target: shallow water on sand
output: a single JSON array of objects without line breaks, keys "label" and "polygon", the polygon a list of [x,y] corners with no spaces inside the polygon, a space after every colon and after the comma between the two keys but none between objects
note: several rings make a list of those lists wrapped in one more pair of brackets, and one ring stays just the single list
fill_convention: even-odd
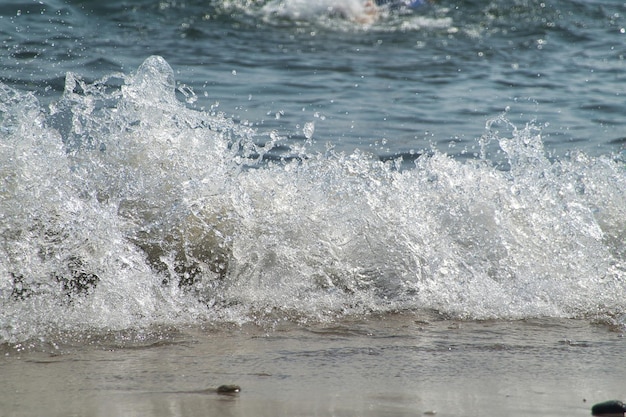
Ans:
[{"label": "shallow water on sand", "polygon": [[[620,399],[624,393],[622,361],[625,349],[623,335],[604,326],[578,320],[549,320],[457,322],[430,316],[389,315],[364,321],[347,319],[330,325],[295,326],[285,323],[268,330],[256,327],[165,329],[95,336],[87,343],[59,337],[58,342],[34,349],[24,346],[4,351],[1,360],[0,404],[5,416],[131,415],[138,416],[296,416],[409,416],[422,415],[455,416],[518,416],[531,415],[554,416],[588,416],[592,404],[609,399]],[[202,391],[225,383],[241,385],[241,393],[231,396]]]}]

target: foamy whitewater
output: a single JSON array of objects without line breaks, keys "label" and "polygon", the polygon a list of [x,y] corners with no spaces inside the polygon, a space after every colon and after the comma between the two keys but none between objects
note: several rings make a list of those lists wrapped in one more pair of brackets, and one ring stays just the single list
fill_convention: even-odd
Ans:
[{"label": "foamy whitewater", "polygon": [[[65,73],[63,92],[37,91],[3,82],[0,86],[0,343],[16,343],[65,332],[78,333],[200,323],[258,323],[266,326],[281,320],[306,323],[397,311],[431,311],[457,319],[587,318],[626,324],[626,167],[619,153],[592,154],[576,148],[555,157],[544,149],[544,124],[534,121],[518,122],[505,106],[485,117],[481,135],[462,141],[470,151],[449,155],[440,147],[383,147],[335,145],[339,141],[320,132],[331,110],[303,112],[297,127],[272,126],[282,115],[262,107],[270,120],[267,125],[233,116],[218,106],[195,106],[200,97],[177,76],[183,64],[172,65],[160,55],[148,55],[141,65],[90,79],[79,68]],[[307,18],[297,3],[266,3],[264,30],[276,30]],[[406,22],[432,22],[433,32],[447,38],[457,32],[440,8],[431,17],[407,18]],[[320,26],[308,19],[306,31],[328,31],[328,22],[338,22],[327,37],[342,34],[353,24],[333,15]],[[239,10],[243,5],[225,2],[220,7]]]},{"label": "foamy whitewater", "polygon": [[308,154],[305,147],[290,161],[261,163],[263,155],[275,144],[255,146],[255,131],[215,113],[190,110],[175,98],[174,72],[162,57],[149,57],[132,75],[116,75],[89,85],[74,74],[68,74],[63,98],[45,110],[33,95],[2,86],[2,282],[2,340],[15,341],[58,330],[109,329],[209,320],[242,322],[281,318],[323,320],[347,314],[431,308],[449,315],[470,318],[585,317],[623,312],[625,300],[626,174],[623,162],[577,154],[566,160],[550,162],[544,154],[540,135],[530,126],[512,129],[511,137],[498,137],[497,127],[509,124],[503,116],[489,122],[490,131],[509,160],[510,171],[499,170],[486,161],[460,162],[438,152],[418,157],[413,169],[399,170],[401,160],[383,162],[364,152]]}]

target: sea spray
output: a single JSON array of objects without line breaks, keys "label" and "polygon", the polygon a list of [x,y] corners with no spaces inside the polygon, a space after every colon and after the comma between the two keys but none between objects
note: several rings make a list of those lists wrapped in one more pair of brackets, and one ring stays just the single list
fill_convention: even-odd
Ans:
[{"label": "sea spray", "polygon": [[[509,167],[502,170],[487,159],[460,161],[435,150],[421,155],[411,169],[401,169],[400,160],[383,161],[368,152],[313,152],[299,146],[295,158],[265,157],[282,144],[275,135],[254,130],[219,113],[193,110],[177,99],[173,71],[161,57],[149,57],[132,75],[113,74],[91,84],[68,73],[64,95],[46,110],[33,95],[2,86],[1,98],[0,277],[0,340],[16,342],[61,331],[79,332],[134,329],[154,325],[287,320],[313,321],[378,312],[432,309],[456,318],[611,317],[623,313],[625,296],[626,176],[623,163],[609,156],[593,158],[579,152],[561,160],[549,160],[543,150],[541,134],[532,124],[518,129],[500,116],[488,125],[489,138],[498,143]],[[495,128],[503,123],[508,129],[505,137]]]}]

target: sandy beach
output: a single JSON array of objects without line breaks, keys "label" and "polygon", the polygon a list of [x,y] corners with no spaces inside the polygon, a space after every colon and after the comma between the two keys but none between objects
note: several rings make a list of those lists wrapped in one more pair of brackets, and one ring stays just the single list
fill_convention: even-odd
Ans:
[{"label": "sandy beach", "polygon": [[[610,399],[622,399],[626,393],[622,369],[624,341],[619,332],[580,320],[551,320],[465,322],[423,319],[412,315],[387,316],[374,319],[348,320],[330,325],[310,325],[278,324],[271,330],[251,326],[226,328],[197,327],[172,332],[165,329],[97,335],[82,341],[67,339],[35,346],[4,347],[0,367],[0,403],[3,416],[398,416],[436,415],[441,416],[588,416],[594,403]],[[219,395],[210,389],[226,383],[241,385],[242,391],[235,395]]]}]

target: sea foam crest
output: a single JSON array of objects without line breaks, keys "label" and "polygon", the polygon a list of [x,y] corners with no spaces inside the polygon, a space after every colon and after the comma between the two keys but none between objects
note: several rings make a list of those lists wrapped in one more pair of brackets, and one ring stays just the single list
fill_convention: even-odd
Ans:
[{"label": "sea foam crest", "polygon": [[496,133],[496,125],[509,123],[499,117],[489,124],[489,133],[507,156],[510,170],[497,169],[488,160],[460,161],[435,151],[418,158],[413,169],[399,170],[397,161],[383,162],[371,154],[300,151],[297,158],[286,161],[261,162],[271,145],[256,144],[263,135],[218,114],[190,109],[177,100],[173,71],[161,57],[149,57],[133,75],[114,74],[89,85],[76,74],[68,74],[64,96],[44,110],[33,95],[0,86],[0,209],[0,341],[19,341],[60,331],[102,330],[205,321],[329,320],[347,314],[428,309],[463,318],[581,317],[618,315],[625,307],[626,174],[623,163],[608,157],[592,158],[578,152],[560,162],[546,159],[540,134],[533,126],[510,128],[507,138]]}]

